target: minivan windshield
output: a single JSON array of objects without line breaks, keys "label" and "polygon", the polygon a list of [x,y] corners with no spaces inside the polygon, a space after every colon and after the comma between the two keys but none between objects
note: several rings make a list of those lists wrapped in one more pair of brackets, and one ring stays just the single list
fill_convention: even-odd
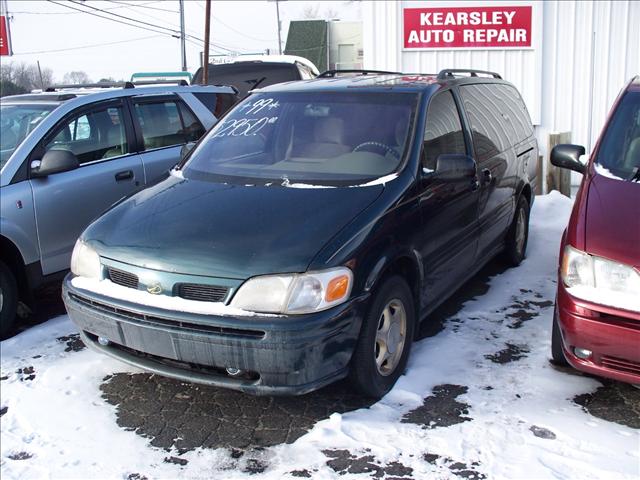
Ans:
[{"label": "minivan windshield", "polygon": [[602,174],[626,180],[640,181],[640,92],[627,92],[615,112],[600,145],[596,162],[596,170]]},{"label": "minivan windshield", "polygon": [[18,105],[0,105],[0,169],[4,166],[6,162],[16,149],[26,137],[57,105],[20,104]]},{"label": "minivan windshield", "polygon": [[216,125],[193,153],[183,169],[186,178],[220,181],[228,181],[234,178],[247,183],[292,183],[342,185],[363,183],[396,172],[406,153],[418,99],[417,93],[309,92],[265,93],[252,95],[236,107]]}]

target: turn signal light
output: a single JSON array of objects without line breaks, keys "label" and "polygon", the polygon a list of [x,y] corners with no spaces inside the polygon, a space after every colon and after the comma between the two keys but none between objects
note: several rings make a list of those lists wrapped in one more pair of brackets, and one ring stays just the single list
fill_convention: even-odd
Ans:
[{"label": "turn signal light", "polygon": [[349,290],[349,277],[346,275],[342,275],[333,279],[328,283],[325,295],[325,302],[333,302],[343,298],[348,294]]}]

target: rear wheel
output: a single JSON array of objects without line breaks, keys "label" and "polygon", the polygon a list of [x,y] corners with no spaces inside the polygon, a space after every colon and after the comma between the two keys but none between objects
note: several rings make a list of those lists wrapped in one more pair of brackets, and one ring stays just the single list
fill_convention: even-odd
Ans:
[{"label": "rear wheel", "polygon": [[553,362],[557,365],[561,365],[565,366],[569,364],[568,363],[565,357],[564,352],[561,333],[558,321],[558,315],[557,304],[554,310],[554,314],[552,330],[552,340],[551,351]]},{"label": "rear wheel", "polygon": [[380,398],[390,390],[405,369],[412,343],[415,325],[415,313],[412,294],[405,280],[398,276],[392,276],[382,284],[373,297],[371,306],[362,326],[360,336],[352,359],[350,376],[357,390],[364,395],[376,398]]},{"label": "rear wheel", "polygon": [[507,262],[510,266],[518,266],[525,257],[526,249],[528,241],[529,225],[529,204],[525,196],[521,195],[519,199],[513,221],[507,233],[504,255]]},{"label": "rear wheel", "polygon": [[4,337],[7,335],[14,323],[16,314],[18,299],[18,293],[16,279],[12,272],[4,262],[0,261],[0,336]]}]

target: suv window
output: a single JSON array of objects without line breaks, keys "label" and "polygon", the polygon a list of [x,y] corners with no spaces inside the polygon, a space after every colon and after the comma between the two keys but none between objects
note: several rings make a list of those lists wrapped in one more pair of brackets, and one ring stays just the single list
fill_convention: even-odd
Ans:
[{"label": "suv window", "polygon": [[[299,69],[294,64],[284,63],[258,62],[241,62],[226,64],[208,65],[209,71],[208,80],[210,85],[230,85],[235,87],[239,91],[238,95],[241,99],[246,96],[250,90],[257,87],[260,88],[279,83],[297,80],[301,79]],[[202,79],[203,73],[202,66],[196,72],[193,79],[193,84],[200,84]]]},{"label": "suv window", "polygon": [[136,116],[141,128],[145,150],[167,147],[183,144],[190,141],[199,139],[204,133],[204,128],[189,110],[180,102],[173,100],[161,100],[157,101],[148,101],[136,103],[134,107]]},{"label": "suv window", "polygon": [[437,157],[442,154],[466,154],[466,149],[465,142],[459,115],[451,91],[446,91],[435,96],[430,102],[428,110],[426,128],[424,139],[423,169],[425,169],[425,173],[435,170]]},{"label": "suv window", "polygon": [[222,94],[214,93],[207,93],[204,92],[192,94],[218,119],[235,104],[236,99],[234,95],[221,93]]},{"label": "suv window", "polygon": [[71,151],[77,157],[80,164],[123,155],[128,153],[128,147],[125,130],[123,111],[121,106],[104,107],[77,115],[66,121],[55,130],[51,139],[45,145],[44,150],[59,149],[65,149]]},{"label": "suv window", "polygon": [[507,85],[496,84],[461,85],[460,91],[464,106],[471,127],[475,152],[478,161],[486,160],[494,156],[528,137],[532,132],[532,126],[525,106],[517,90]]},{"label": "suv window", "polygon": [[640,170],[640,92],[627,92],[613,115],[610,123],[605,133],[597,155],[596,164],[608,170],[612,174],[623,179],[634,179]]}]

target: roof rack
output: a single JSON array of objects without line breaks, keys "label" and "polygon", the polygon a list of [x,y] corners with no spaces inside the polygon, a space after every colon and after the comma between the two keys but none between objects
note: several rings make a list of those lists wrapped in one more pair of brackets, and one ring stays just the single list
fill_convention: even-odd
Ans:
[{"label": "roof rack", "polygon": [[335,78],[338,74],[349,73],[364,75],[375,74],[401,74],[401,72],[384,71],[376,70],[353,69],[345,70],[335,69],[337,70],[328,70],[321,73],[317,78]]},{"label": "roof rack", "polygon": [[124,88],[126,89],[135,88],[135,86],[156,85],[162,85],[169,84],[181,86],[189,86],[189,83],[184,79],[174,79],[176,80],[168,79],[160,79],[156,80],[150,80],[115,82],[81,83],[83,84],[67,84],[53,85],[48,87],[43,91],[48,92],[55,92],[61,90],[69,89],[92,88]]},{"label": "roof rack", "polygon": [[63,84],[53,85],[48,87],[43,91],[48,92],[54,92],[60,90],[68,89],[91,88],[112,88],[116,87],[129,88],[134,88],[134,84],[131,82],[125,81],[127,82],[103,82],[93,83],[71,84]]},{"label": "roof rack", "polygon": [[497,73],[489,71],[469,69],[443,69],[438,73],[437,78],[439,80],[451,79],[456,77],[456,74],[465,73],[469,74],[470,77],[478,77],[478,74],[489,75],[497,79],[502,79],[501,75]]}]

